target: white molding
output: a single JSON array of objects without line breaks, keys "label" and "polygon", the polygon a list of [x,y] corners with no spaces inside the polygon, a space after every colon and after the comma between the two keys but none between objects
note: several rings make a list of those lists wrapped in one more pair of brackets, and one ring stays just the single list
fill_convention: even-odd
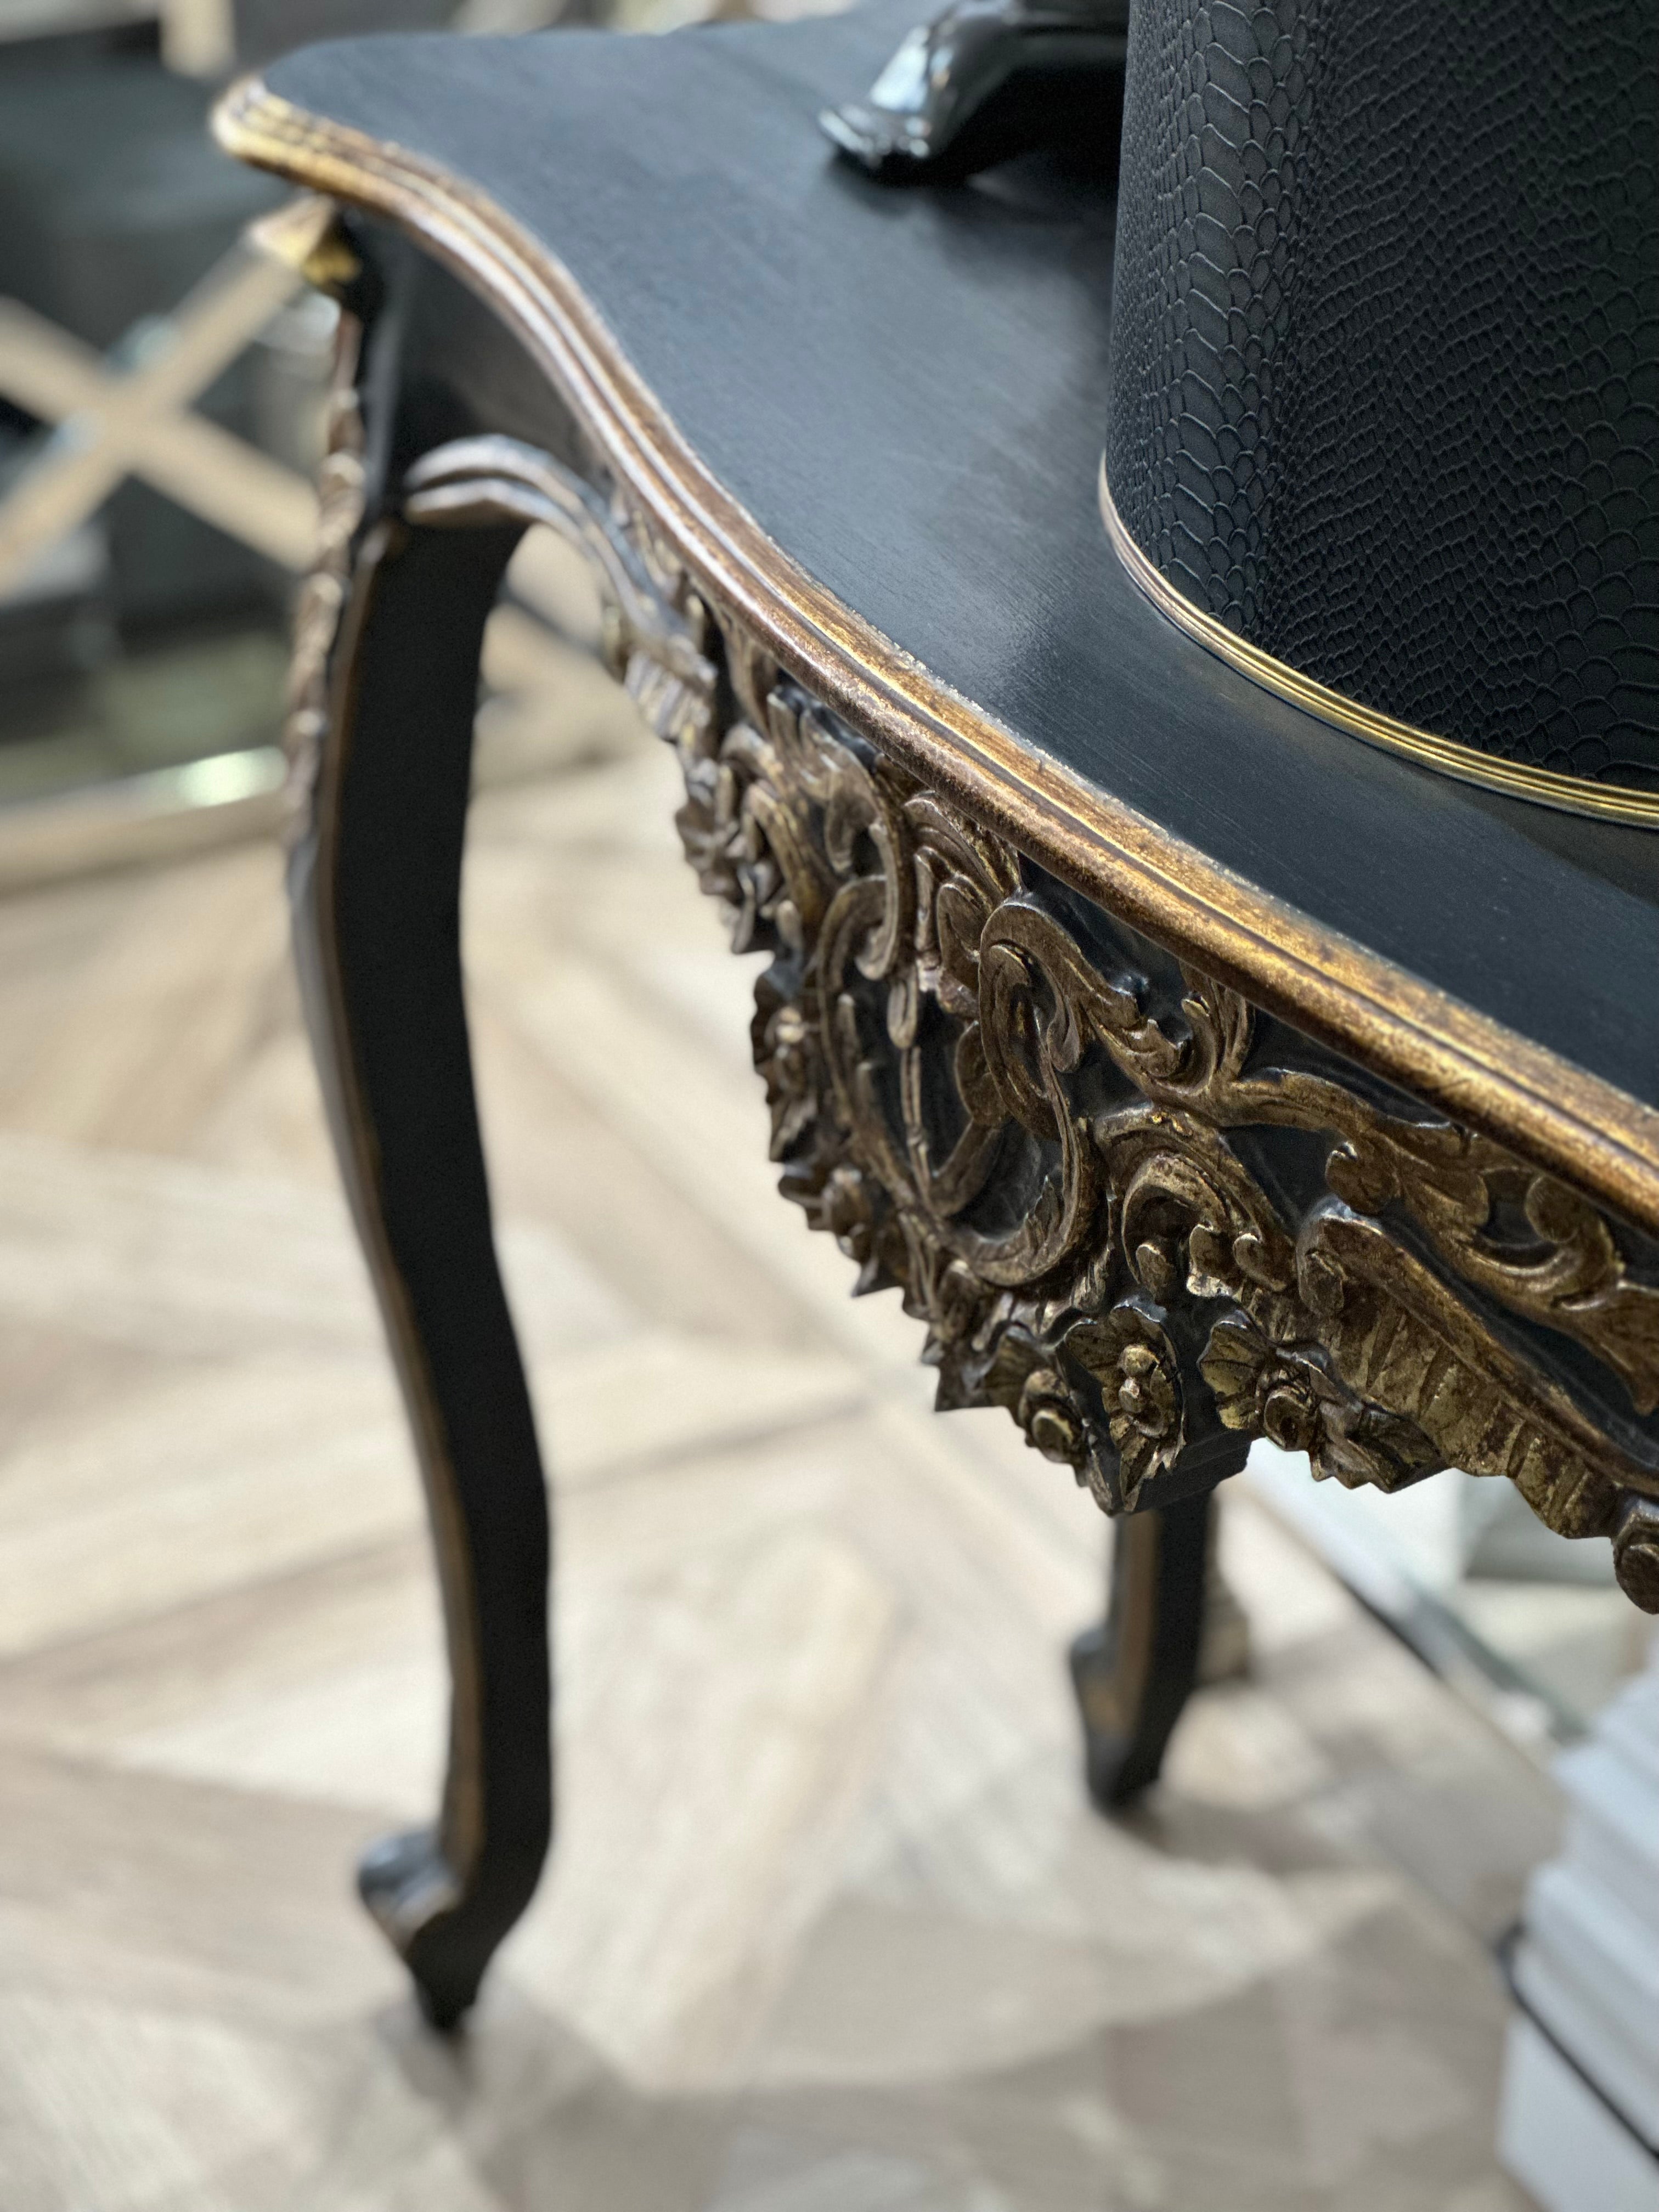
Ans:
[{"label": "white molding", "polygon": [[1659,2166],[1630,2136],[1530,2021],[1520,2016],[1512,2021],[1508,2043],[1498,2148],[1504,2166],[1530,2193],[1544,2212],[1659,2212]]},{"label": "white molding", "polygon": [[1659,1642],[1644,1668],[1602,1714],[1590,1739],[1556,1763],[1570,1811],[1561,1853],[1532,1878],[1514,1960],[1514,1987],[1527,2016],[1514,2022],[1508,2052],[1498,2146],[1505,2164],[1549,2212],[1659,2212]]}]

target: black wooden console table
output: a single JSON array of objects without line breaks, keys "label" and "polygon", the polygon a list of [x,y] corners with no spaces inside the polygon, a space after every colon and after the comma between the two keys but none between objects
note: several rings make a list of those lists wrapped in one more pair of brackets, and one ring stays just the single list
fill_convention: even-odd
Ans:
[{"label": "black wooden console table", "polygon": [[964,187],[888,190],[830,153],[814,117],[870,80],[914,13],[886,3],[841,18],[633,40],[570,33],[515,40],[407,37],[308,50],[228,97],[217,127],[233,151],[327,198],[288,220],[286,246],[343,305],[320,561],[302,604],[292,731],[299,814],[291,867],[301,967],[342,1162],[383,1304],[429,1492],[454,1674],[448,1780],[437,1827],[372,1853],[362,1887],[439,2022],[456,2020],[536,1882],[551,1828],[544,1492],[528,1400],[494,1255],[462,999],[458,902],[481,630],[517,539],[544,523],[585,550],[605,592],[610,661],[684,767],[684,848],[743,946],[770,951],[752,1028],[784,1193],[922,1322],[945,1407],[996,1404],[1124,1522],[1109,1621],[1073,1654],[1097,1797],[1117,1800],[1149,1782],[1195,1673],[1212,1491],[1264,1434],[1342,1481],[1394,1489],[1449,1464],[1512,1481],[1553,1529],[1610,1536],[1626,1591],[1659,1608],[1659,839],[1472,788],[1369,748],[1253,684],[1170,626],[1132,586],[1103,533],[1097,501],[1114,216],[1103,180],[1036,156]]}]

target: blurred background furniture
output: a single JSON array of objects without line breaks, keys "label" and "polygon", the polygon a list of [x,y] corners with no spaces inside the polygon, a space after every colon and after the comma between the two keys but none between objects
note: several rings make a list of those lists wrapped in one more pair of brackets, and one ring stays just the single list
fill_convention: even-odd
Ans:
[{"label": "blurred background furniture", "polygon": [[[460,994],[457,904],[479,638],[501,575],[525,528],[545,524],[586,552],[607,593],[610,659],[686,769],[686,848],[744,945],[773,951],[754,1027],[786,1192],[927,1324],[943,1404],[999,1403],[1125,1522],[1110,1622],[1073,1656],[1097,1796],[1111,1802],[1150,1781],[1200,1662],[1211,1492],[1263,1435],[1346,1483],[1399,1489],[1449,1463],[1516,1484],[1559,1534],[1607,1539],[1626,1594],[1659,1608],[1655,993],[1651,848],[1641,831],[1545,815],[1370,754],[1205,658],[1140,601],[1108,556],[1092,502],[1097,377],[1109,316],[1111,204],[1098,176],[1040,160],[983,195],[893,198],[827,160],[811,119],[844,86],[868,81],[904,20],[879,7],[813,27],[715,32],[688,42],[341,46],[291,58],[221,108],[221,137],[242,155],[346,204],[304,247],[348,317],[324,495],[325,549],[301,617],[293,738],[301,960],[342,1161],[379,1284],[431,1496],[455,1669],[449,1780],[438,1829],[396,1839],[365,1863],[365,1891],[439,2021],[453,2021],[535,1881],[550,1826],[542,1473],[491,1246]],[[1520,911],[1553,916],[1547,941],[1511,929]]]},{"label": "blurred background furniture", "polygon": [[314,479],[334,307],[242,247],[245,226],[282,200],[281,189],[223,156],[205,129],[215,88],[237,70],[329,33],[477,26],[507,32],[542,27],[562,15],[556,0],[27,0],[0,10],[0,885],[273,827],[278,815],[278,741],[290,599],[315,540]]}]

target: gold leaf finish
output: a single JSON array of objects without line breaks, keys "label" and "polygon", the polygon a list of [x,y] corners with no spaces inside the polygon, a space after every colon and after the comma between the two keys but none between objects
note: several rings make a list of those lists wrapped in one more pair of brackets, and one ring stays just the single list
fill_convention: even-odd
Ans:
[{"label": "gold leaf finish", "polygon": [[[676,732],[689,786],[679,827],[702,884],[726,904],[738,945],[773,950],[753,1028],[785,1192],[858,1263],[860,1289],[893,1283],[927,1328],[944,1405],[1004,1404],[1045,1455],[1072,1466],[1110,1511],[1153,1503],[1206,1413],[1223,1428],[1309,1452],[1316,1474],[1393,1490],[1448,1463],[1513,1479],[1548,1524],[1570,1535],[1612,1532],[1626,1491],[1659,1491],[1653,1463],[1620,1450],[1567,1386],[1508,1345],[1481,1310],[1487,1300],[1583,1346],[1638,1414],[1651,1410],[1659,1369],[1659,1290],[1635,1277],[1609,1223],[1575,1194],[1480,1135],[1380,1108],[1364,1089],[1261,1054],[1259,1016],[1239,994],[1192,972],[1173,1014],[1154,1013],[1143,978],[1104,961],[1012,851],[878,755],[788,680],[772,682],[728,623],[739,710],[723,729],[702,717]],[[1298,1218],[1273,1196],[1232,1136],[1288,1131],[1318,1142],[1323,1187]]]},{"label": "gold leaf finish", "polygon": [[1646,1420],[1659,1397],[1659,1289],[1650,1253],[1577,1192],[1483,1134],[1431,1115],[1082,899],[888,756],[786,674],[741,615],[699,587],[641,514],[508,439],[447,447],[411,471],[409,521],[549,520],[588,551],[607,599],[611,662],[681,762],[687,796],[677,823],[701,885],[725,907],[735,948],[769,950],[751,1030],[783,1191],[854,1261],[860,1291],[895,1285],[926,1329],[943,1407],[1000,1404],[1112,1513],[1159,1506],[1234,1469],[1241,1440],[1261,1436],[1310,1456],[1316,1476],[1393,1491],[1447,1465],[1508,1478],[1559,1534],[1612,1535],[1629,1594],[1659,1610],[1659,1440]]},{"label": "gold leaf finish", "polygon": [[1613,1535],[1622,1582],[1637,1602],[1659,1608],[1659,1440],[1647,1419],[1659,1400],[1659,1290],[1650,1250],[1565,1183],[1484,1135],[1429,1114],[1066,888],[807,693],[736,610],[700,586],[637,508],[507,439],[447,447],[410,472],[402,526],[549,521],[588,552],[608,604],[607,656],[684,769],[680,836],[702,885],[724,905],[735,947],[770,951],[751,1029],[784,1192],[854,1261],[860,1291],[893,1285],[925,1327],[942,1407],[1000,1404],[1112,1513],[1158,1507],[1234,1469],[1241,1441],[1258,1436],[1309,1454],[1316,1476],[1394,1490],[1449,1464],[1512,1480],[1545,1522],[1565,1535]]}]

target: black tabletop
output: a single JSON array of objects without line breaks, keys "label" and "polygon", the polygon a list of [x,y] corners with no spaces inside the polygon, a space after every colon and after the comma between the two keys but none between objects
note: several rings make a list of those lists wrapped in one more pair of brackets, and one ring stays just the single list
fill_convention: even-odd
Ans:
[{"label": "black tabletop", "polygon": [[510,40],[399,36],[309,49],[274,66],[266,82],[294,105],[401,145],[468,180],[544,240],[568,268],[696,453],[784,550],[848,606],[1027,741],[1278,898],[1645,1102],[1659,1105],[1659,835],[1576,819],[1474,790],[1380,753],[1257,689],[1176,633],[1132,586],[1107,543],[1095,503],[1110,305],[1113,208],[1106,184],[1031,161],[948,190],[880,188],[836,161],[814,125],[818,106],[863,88],[921,8],[883,3],[846,15],[785,26],[721,26],[653,39],[563,32]]}]

